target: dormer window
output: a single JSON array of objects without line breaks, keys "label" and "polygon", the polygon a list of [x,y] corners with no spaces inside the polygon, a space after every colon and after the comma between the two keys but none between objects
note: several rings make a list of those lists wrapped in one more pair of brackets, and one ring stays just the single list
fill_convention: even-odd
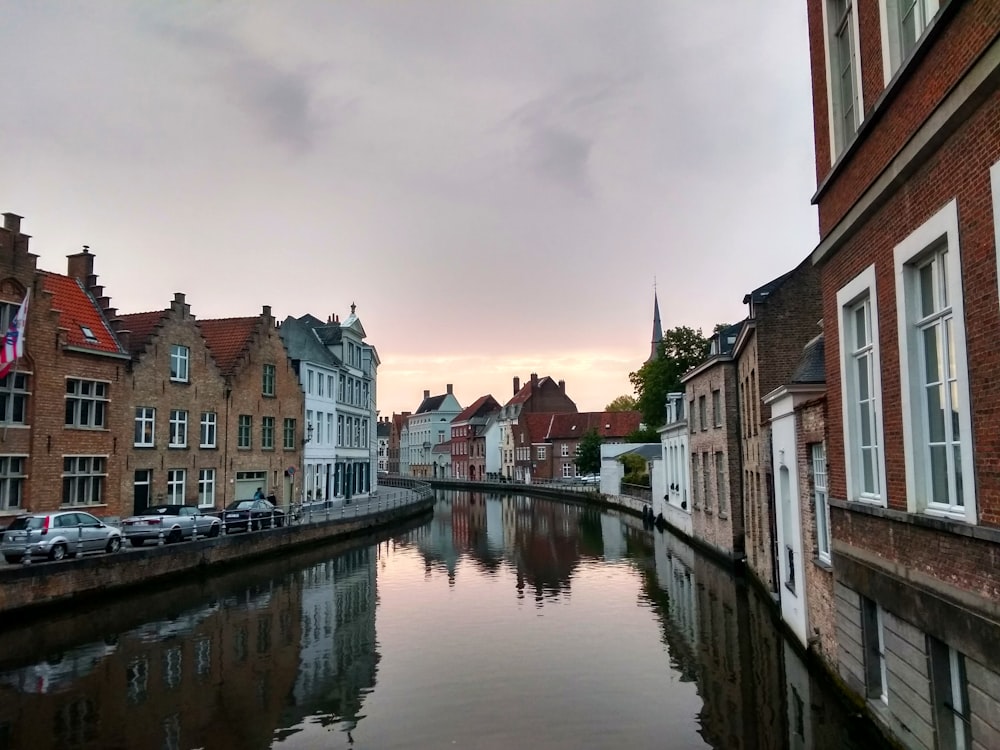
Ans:
[{"label": "dormer window", "polygon": [[97,343],[98,340],[96,336],[90,328],[84,325],[80,325],[81,332],[82,332],[87,342],[92,343]]}]

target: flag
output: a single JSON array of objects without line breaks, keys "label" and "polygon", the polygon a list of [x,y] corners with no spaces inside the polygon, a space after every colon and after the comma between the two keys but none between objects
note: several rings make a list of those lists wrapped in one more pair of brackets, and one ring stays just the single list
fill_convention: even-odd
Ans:
[{"label": "flag", "polygon": [[28,290],[23,301],[19,307],[17,313],[11,321],[0,348],[0,377],[4,377],[14,366],[16,362],[24,353],[24,333],[30,294],[30,290]]}]

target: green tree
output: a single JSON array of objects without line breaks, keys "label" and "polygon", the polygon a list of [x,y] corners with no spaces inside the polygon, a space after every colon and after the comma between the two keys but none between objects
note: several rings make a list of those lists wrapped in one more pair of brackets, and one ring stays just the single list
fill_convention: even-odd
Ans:
[{"label": "green tree", "polygon": [[614,412],[637,411],[637,403],[635,397],[625,394],[617,397],[613,400],[605,407],[604,411],[609,412]]},{"label": "green tree", "polygon": [[704,359],[708,352],[709,342],[700,329],[680,326],[665,332],[656,358],[646,363],[638,371],[628,374],[635,391],[638,410],[642,413],[643,423],[652,428],[658,427],[665,423],[667,394],[681,390],[681,376]]},{"label": "green tree", "polygon": [[624,483],[645,486],[649,486],[649,477],[647,471],[647,464],[645,460],[642,456],[627,453],[619,457],[619,462],[624,466],[624,475],[623,479]]},{"label": "green tree", "polygon": [[578,475],[596,474],[600,473],[601,459],[601,449],[602,440],[596,429],[591,429],[582,436],[576,451],[575,463]]},{"label": "green tree", "polygon": [[641,424],[640,428],[627,435],[625,439],[625,443],[660,443],[660,436],[656,429]]}]

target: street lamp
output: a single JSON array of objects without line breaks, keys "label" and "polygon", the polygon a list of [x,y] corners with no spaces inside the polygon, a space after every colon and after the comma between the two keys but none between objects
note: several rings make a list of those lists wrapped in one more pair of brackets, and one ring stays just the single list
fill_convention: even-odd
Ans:
[{"label": "street lamp", "polygon": [[304,439],[304,443],[307,444],[311,442],[313,437],[314,431],[314,427],[311,423],[307,425],[305,437]]}]

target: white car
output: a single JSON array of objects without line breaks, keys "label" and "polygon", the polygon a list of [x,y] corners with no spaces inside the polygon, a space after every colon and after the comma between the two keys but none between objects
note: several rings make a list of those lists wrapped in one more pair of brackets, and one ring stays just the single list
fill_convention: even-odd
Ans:
[{"label": "white car", "polygon": [[148,541],[158,542],[162,535],[164,543],[173,543],[193,538],[196,530],[199,537],[215,537],[219,535],[221,527],[221,520],[216,515],[207,515],[197,506],[169,504],[162,504],[149,507],[142,514],[123,519],[121,526],[122,532],[131,545],[137,547]]}]

